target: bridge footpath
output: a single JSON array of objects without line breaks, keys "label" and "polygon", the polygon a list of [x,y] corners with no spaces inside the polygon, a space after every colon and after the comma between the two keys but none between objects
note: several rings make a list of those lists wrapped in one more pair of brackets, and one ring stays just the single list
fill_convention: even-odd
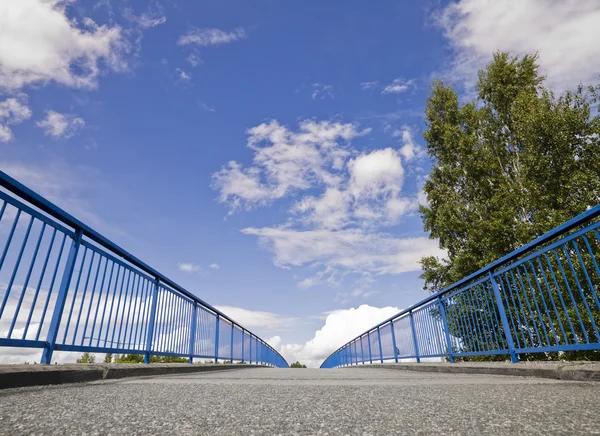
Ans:
[{"label": "bridge footpath", "polygon": [[579,382],[527,377],[432,373],[374,368],[351,367],[336,369],[245,369],[118,379],[65,385],[0,390],[0,434],[95,434],[266,435],[488,434],[597,434],[600,430],[600,385],[595,382]]}]

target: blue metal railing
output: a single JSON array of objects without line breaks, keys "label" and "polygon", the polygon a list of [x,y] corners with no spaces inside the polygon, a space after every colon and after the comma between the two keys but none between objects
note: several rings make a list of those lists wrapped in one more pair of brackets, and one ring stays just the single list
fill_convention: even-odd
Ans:
[{"label": "blue metal railing", "polygon": [[145,363],[149,363],[151,355],[186,357],[192,362],[194,358],[206,358],[282,367],[289,367],[284,358],[264,341],[215,308],[200,299],[78,220],[4,173],[0,171],[0,292],[0,347],[43,348],[41,363],[50,364],[54,350],[111,353],[143,354]]},{"label": "blue metal railing", "polygon": [[600,220],[600,204],[443,290],[430,296],[375,326],[339,348],[324,361],[321,367],[326,368],[403,359],[446,358],[453,363],[455,358],[475,356],[509,355],[513,362],[519,362],[519,355],[545,353],[548,359],[560,359],[573,352],[590,352],[600,349],[600,300],[598,295],[600,286]]}]

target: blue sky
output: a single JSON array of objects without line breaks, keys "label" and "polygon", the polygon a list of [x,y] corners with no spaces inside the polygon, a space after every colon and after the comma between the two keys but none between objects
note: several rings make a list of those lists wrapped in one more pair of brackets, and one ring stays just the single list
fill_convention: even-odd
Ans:
[{"label": "blue sky", "polygon": [[219,307],[281,349],[287,358],[318,362],[334,348],[375,322],[424,297],[417,260],[425,254],[442,254],[423,231],[417,207],[426,201],[420,190],[430,168],[423,138],[425,102],[432,80],[440,78],[455,85],[467,99],[478,70],[498,48],[518,54],[537,51],[549,84],[559,91],[573,83],[594,81],[599,70],[597,45],[600,2],[505,1],[316,2],[245,1],[60,1],[25,0],[0,4],[0,167],[117,242],[205,300]]}]

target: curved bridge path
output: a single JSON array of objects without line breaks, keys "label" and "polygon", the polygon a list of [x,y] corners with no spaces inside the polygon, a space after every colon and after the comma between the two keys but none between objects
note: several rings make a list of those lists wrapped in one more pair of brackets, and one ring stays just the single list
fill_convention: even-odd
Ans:
[{"label": "curved bridge path", "polygon": [[78,384],[0,390],[0,434],[91,434],[262,435],[332,435],[433,434],[598,434],[600,430],[600,384],[591,382],[578,382],[518,377],[427,373],[381,369],[344,368],[340,369],[247,369],[230,371],[109,380]]}]

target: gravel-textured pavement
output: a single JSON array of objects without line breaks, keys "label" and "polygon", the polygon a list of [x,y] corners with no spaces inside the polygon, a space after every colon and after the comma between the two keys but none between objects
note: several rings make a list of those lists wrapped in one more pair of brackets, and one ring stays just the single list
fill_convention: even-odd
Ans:
[{"label": "gravel-textured pavement", "polygon": [[596,383],[571,382],[521,377],[425,373],[380,369],[312,369],[243,369],[232,371],[110,380],[80,384],[9,389],[0,392],[0,435],[42,434],[70,435],[75,434],[107,434],[132,435],[140,434],[211,435],[340,435],[431,434],[600,434],[600,385]]}]

